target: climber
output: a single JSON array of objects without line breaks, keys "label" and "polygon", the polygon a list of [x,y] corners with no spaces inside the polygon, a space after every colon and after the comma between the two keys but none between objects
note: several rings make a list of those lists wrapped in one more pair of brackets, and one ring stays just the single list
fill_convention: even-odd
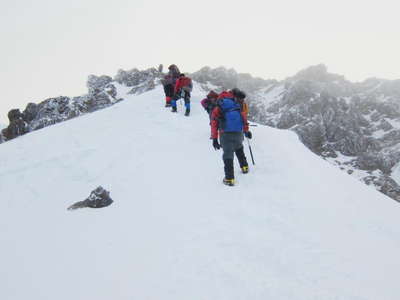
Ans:
[{"label": "climber", "polygon": [[248,118],[248,114],[249,110],[248,105],[245,100],[246,96],[246,95],[244,92],[237,88],[235,88],[231,90],[231,91],[234,96],[236,101],[240,104],[241,108],[241,109],[246,115]]},{"label": "climber", "polygon": [[175,93],[173,98],[171,102],[172,110],[172,112],[177,112],[177,103],[176,105],[177,100],[181,99],[182,98],[184,99],[186,111],[185,112],[185,116],[189,116],[190,112],[190,101],[191,93],[193,86],[191,78],[190,78],[186,76],[182,73],[176,82],[175,87]]},{"label": "climber", "polygon": [[212,110],[216,107],[217,97],[218,99],[218,94],[212,90],[207,94],[207,97],[201,101],[201,103],[202,107],[206,110],[210,117],[211,120],[211,116]]},{"label": "climber", "polygon": [[173,84],[175,84],[176,81],[179,77],[181,73],[178,67],[174,64],[173,64],[169,66],[168,69],[169,70],[168,74],[172,76],[173,80]]},{"label": "climber", "polygon": [[[244,174],[249,173],[249,168],[243,146],[244,135],[251,140],[252,137],[247,120],[247,116],[240,104],[235,98],[234,94],[230,91],[224,91],[218,96],[217,105],[212,112],[211,119],[211,138],[213,141],[213,146],[215,150],[223,149],[223,157],[225,176],[222,183],[232,187],[235,183],[234,176],[234,167],[233,163],[235,154],[238,159],[241,170]],[[218,136],[219,135],[221,145],[218,141]]]},{"label": "climber", "polygon": [[179,68],[174,64],[173,64],[168,67],[168,72],[161,81],[162,84],[164,88],[164,92],[166,97],[166,102],[165,107],[170,107],[171,105],[171,101],[174,95],[174,90],[176,82],[179,77],[180,73]]},{"label": "climber", "polygon": [[161,81],[162,84],[164,89],[165,97],[166,102],[165,107],[170,107],[172,98],[174,95],[174,85],[172,76],[170,74],[166,74],[162,80]]}]

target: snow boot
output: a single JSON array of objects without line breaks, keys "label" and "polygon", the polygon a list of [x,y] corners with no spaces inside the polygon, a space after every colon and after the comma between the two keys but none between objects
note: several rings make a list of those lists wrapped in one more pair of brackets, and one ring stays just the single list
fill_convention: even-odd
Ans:
[{"label": "snow boot", "polygon": [[223,181],[224,184],[228,186],[234,186],[235,184],[235,180],[233,179],[228,179],[224,178]]},{"label": "snow boot", "polygon": [[190,114],[190,109],[186,109],[185,114],[185,116],[189,116]]},{"label": "snow boot", "polygon": [[171,112],[177,112],[177,107],[175,106],[174,108],[173,106]]},{"label": "snow boot", "polygon": [[245,166],[241,167],[241,170],[243,174],[247,174],[249,171],[249,167],[248,166]]},{"label": "snow boot", "polygon": [[224,159],[224,166],[225,178],[223,179],[223,183],[227,185],[232,186],[234,185],[234,172],[233,159]]}]

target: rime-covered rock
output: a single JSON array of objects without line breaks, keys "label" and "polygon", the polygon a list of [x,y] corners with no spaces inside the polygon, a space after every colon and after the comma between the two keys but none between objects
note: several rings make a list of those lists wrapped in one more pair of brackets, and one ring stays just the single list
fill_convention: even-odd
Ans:
[{"label": "rime-covered rock", "polygon": [[112,82],[112,78],[109,76],[104,75],[100,76],[93,75],[89,75],[87,82],[87,86],[89,94],[96,93],[100,91],[104,90],[107,85]]},{"label": "rime-covered rock", "polygon": [[252,77],[250,74],[242,73],[238,73],[233,69],[228,69],[224,67],[220,67],[215,69],[209,67],[205,67],[194,73],[190,74],[190,77],[205,88],[216,88],[216,90],[221,91],[227,89],[231,89],[235,87],[245,90],[251,91],[266,87],[273,83],[277,82],[274,80],[266,80],[259,78]]},{"label": "rime-covered rock", "polygon": [[125,85],[131,87],[131,93],[138,94],[152,89],[157,85],[157,80],[162,74],[155,69],[150,69],[143,71],[134,68],[131,72],[119,71],[114,81],[112,77],[104,75],[100,76],[92,75],[89,76],[87,82],[88,93],[84,95],[72,98],[63,96],[47,99],[39,103],[29,103],[22,113],[17,109],[9,111],[9,117],[10,123],[8,127],[2,130],[0,141],[6,141],[27,133],[36,130],[61,122],[77,117],[83,114],[99,110],[114,104],[124,99],[118,98],[118,92],[117,85]]},{"label": "rime-covered rock", "polygon": [[80,208],[88,207],[91,208],[101,208],[106,207],[112,204],[114,202],[113,201],[110,196],[110,192],[104,189],[103,187],[99,186],[94,190],[90,193],[89,197],[82,201],[77,202],[69,207],[68,206],[68,210],[72,210]]},{"label": "rime-covered rock", "polygon": [[2,130],[2,134],[6,140],[10,140],[15,138],[28,132],[28,126],[26,122],[24,120],[23,115],[20,111],[19,109],[13,109],[9,111],[8,116],[9,122],[9,126]]},{"label": "rime-covered rock", "polygon": [[129,94],[139,94],[154,89],[158,82],[161,77],[162,73],[157,70],[158,69],[152,68],[142,71],[137,70],[139,69],[134,68],[134,69],[127,71],[120,69],[117,74],[114,78],[114,81],[132,88]]}]

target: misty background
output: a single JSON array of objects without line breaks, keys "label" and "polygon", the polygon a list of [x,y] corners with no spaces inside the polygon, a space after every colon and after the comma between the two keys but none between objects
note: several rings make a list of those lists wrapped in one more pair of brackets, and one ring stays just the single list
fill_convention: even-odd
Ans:
[{"label": "misty background", "polygon": [[206,65],[213,67],[224,66],[265,78],[283,79],[310,65],[325,63],[331,72],[342,74],[349,80],[361,81],[369,77],[393,79],[400,78],[400,21],[398,17],[399,5],[396,1],[385,0],[379,1],[318,1],[314,0],[296,1],[258,1],[250,0],[241,2],[204,0],[200,1],[167,1],[117,0],[112,2],[103,0],[71,0],[67,1],[45,0],[30,1],[26,0],[4,1],[0,3],[0,34],[2,43],[0,49],[0,79],[2,90],[0,105],[0,123],[7,123],[7,112],[12,108],[24,108],[28,102],[39,102],[49,97],[64,96],[75,96],[86,93],[86,79],[89,74],[113,76],[120,69],[157,67],[161,62],[165,65],[175,63],[184,71],[193,72]]}]

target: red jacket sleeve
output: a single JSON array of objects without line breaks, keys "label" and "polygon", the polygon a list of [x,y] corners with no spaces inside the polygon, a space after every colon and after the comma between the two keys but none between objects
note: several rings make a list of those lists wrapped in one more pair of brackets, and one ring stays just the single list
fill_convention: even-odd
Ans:
[{"label": "red jacket sleeve", "polygon": [[181,82],[180,78],[176,81],[175,88],[175,93],[177,93],[181,87],[180,88]]},{"label": "red jacket sleeve", "polygon": [[206,98],[204,99],[200,102],[203,108],[206,109],[208,105],[209,100],[210,99]]},{"label": "red jacket sleeve", "polygon": [[219,107],[217,107],[213,109],[211,116],[211,138],[214,139],[218,138],[219,120],[221,116],[221,111]]}]

